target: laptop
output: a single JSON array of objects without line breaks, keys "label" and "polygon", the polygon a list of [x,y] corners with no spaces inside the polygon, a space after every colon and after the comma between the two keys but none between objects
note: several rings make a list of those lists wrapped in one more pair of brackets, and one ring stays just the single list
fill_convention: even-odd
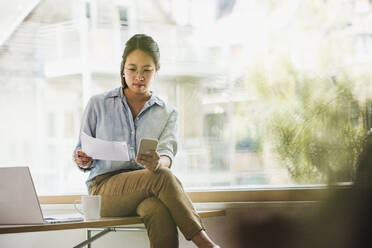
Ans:
[{"label": "laptop", "polygon": [[36,224],[45,224],[69,222],[76,222],[83,221],[83,216],[74,214],[69,214],[48,216],[44,218],[39,202],[32,178],[30,171],[28,167],[0,167],[0,225],[13,225]]}]

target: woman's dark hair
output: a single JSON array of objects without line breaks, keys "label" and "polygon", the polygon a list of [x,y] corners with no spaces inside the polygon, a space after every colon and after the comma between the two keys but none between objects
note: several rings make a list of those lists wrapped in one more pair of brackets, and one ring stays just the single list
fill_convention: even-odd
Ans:
[{"label": "woman's dark hair", "polygon": [[153,39],[153,38],[144,34],[137,34],[133,36],[126,42],[124,51],[122,56],[122,60],[120,70],[120,75],[121,81],[123,88],[127,88],[127,85],[125,81],[125,77],[123,75],[125,62],[129,54],[135,50],[138,49],[144,52],[150,56],[153,60],[155,64],[156,70],[160,70],[159,58],[160,60],[160,53],[158,45]]}]

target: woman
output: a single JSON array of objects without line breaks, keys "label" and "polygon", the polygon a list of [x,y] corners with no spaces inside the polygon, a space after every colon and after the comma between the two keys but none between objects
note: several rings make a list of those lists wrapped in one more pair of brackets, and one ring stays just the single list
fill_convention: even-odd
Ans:
[{"label": "woman", "polygon": [[[90,194],[102,196],[101,216],[125,216],[137,214],[143,218],[149,236],[151,247],[178,247],[177,225],[187,240],[191,240],[199,247],[218,247],[207,235],[199,217],[194,209],[191,201],[183,190],[181,183],[172,173],[169,169],[177,150],[176,132],[177,114],[176,110],[158,97],[149,89],[156,72],[160,69],[159,60],[160,55],[158,45],[151,37],[141,34],[136,34],[127,41],[122,58],[120,74],[122,87],[92,97],[89,101],[83,116],[81,131],[93,137],[113,141],[124,141],[128,144],[130,161],[124,162],[115,161],[93,160],[82,151],[80,139],[75,149],[74,159],[79,168],[91,171],[86,184]],[[138,144],[141,138],[154,138],[159,140],[157,151],[149,151],[144,155],[136,154]]]}]

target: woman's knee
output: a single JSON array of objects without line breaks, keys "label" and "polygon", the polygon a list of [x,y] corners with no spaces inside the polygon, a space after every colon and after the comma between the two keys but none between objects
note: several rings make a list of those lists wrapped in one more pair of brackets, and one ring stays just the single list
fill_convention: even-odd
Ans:
[{"label": "woman's knee", "polygon": [[170,169],[165,167],[161,167],[154,173],[156,173],[155,180],[156,185],[162,189],[162,190],[167,189],[174,189],[176,188],[180,190],[181,191],[183,191],[183,186],[180,180],[174,175]]},{"label": "woman's knee", "polygon": [[169,168],[161,166],[159,169],[157,169],[155,173],[160,175],[173,176],[174,176],[172,172]]},{"label": "woman's knee", "polygon": [[158,169],[155,173],[157,174],[158,178],[161,178],[166,180],[171,181],[178,183],[179,183],[179,180],[177,178],[169,168],[165,167],[162,167]]}]

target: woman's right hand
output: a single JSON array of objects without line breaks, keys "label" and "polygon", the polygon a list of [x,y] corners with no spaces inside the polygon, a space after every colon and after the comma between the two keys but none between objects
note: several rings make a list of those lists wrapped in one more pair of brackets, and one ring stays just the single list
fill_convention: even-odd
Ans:
[{"label": "woman's right hand", "polygon": [[74,155],[74,160],[77,165],[81,168],[85,169],[89,168],[92,164],[93,161],[91,157],[87,156],[87,154],[80,150],[77,150]]}]

